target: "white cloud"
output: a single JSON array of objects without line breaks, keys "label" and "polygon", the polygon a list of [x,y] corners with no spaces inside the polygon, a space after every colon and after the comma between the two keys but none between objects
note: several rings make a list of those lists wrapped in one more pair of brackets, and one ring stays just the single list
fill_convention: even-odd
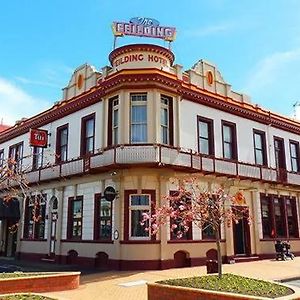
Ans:
[{"label": "white cloud", "polygon": [[[249,78],[245,86],[246,89],[251,91],[252,90],[264,88],[271,84],[275,84],[278,79],[289,70],[292,71],[293,66],[296,63],[300,63],[300,49],[295,49],[290,51],[280,52],[274,53],[258,62],[250,74],[249,73]],[[290,74],[292,78],[294,82],[293,74]]]},{"label": "white cloud", "polygon": [[205,27],[198,28],[186,30],[182,33],[190,37],[195,37],[193,38],[208,36],[220,33],[226,32],[233,29],[235,27],[234,24],[235,23],[229,22],[227,23],[217,24]]},{"label": "white cloud", "polygon": [[36,98],[30,95],[23,90],[14,83],[7,80],[7,79],[0,77],[0,120],[3,119],[3,123],[6,124],[13,125],[15,121],[24,117],[29,117],[48,107],[49,103],[42,99]]}]

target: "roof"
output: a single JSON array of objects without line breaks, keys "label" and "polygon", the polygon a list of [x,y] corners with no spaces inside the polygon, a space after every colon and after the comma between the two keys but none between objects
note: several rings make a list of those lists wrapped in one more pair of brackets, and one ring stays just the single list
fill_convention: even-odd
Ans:
[{"label": "roof", "polygon": [[8,125],[0,124],[0,132],[1,132],[6,130],[7,129],[11,127]]}]

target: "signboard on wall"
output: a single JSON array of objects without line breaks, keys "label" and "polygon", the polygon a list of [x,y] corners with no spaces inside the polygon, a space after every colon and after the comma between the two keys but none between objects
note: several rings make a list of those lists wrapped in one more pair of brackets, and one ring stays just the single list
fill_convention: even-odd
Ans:
[{"label": "signboard on wall", "polygon": [[160,26],[160,24],[157,20],[150,18],[138,17],[134,17],[136,18],[131,18],[129,22],[121,22],[115,21],[112,26],[114,37],[118,37],[126,35],[133,36],[147,37],[154,38],[158,38],[163,39],[170,42],[175,40],[176,36],[176,28],[172,27]]},{"label": "signboard on wall", "polygon": [[29,146],[46,148],[48,144],[48,132],[47,130],[35,129],[30,129],[30,139],[29,144],[31,145]]}]

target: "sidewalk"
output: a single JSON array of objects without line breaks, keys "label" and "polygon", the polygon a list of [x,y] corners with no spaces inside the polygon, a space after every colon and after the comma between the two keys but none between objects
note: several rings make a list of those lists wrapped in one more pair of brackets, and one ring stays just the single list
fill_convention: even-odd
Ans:
[{"label": "sidewalk", "polygon": [[[79,288],[75,290],[61,292],[49,293],[45,295],[61,300],[84,300],[82,299],[93,300],[143,300],[147,300],[147,288],[145,282],[154,282],[160,280],[172,278],[198,276],[206,274],[206,266],[196,267],[177,269],[172,269],[160,271],[148,271],[116,272],[118,271],[93,274],[81,275],[81,283]],[[260,279],[275,280],[281,280],[300,277],[300,257],[296,257],[295,260],[282,261],[268,260],[241,263],[229,265],[223,265],[223,273],[232,273]],[[293,288],[300,297],[300,288],[293,286]]]}]

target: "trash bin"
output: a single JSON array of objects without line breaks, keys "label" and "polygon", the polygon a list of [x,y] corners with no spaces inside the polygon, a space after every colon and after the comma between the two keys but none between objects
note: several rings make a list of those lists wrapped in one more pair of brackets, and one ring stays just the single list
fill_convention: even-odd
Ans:
[{"label": "trash bin", "polygon": [[218,264],[217,260],[207,260],[206,263],[207,270],[207,274],[216,273],[218,273]]}]

